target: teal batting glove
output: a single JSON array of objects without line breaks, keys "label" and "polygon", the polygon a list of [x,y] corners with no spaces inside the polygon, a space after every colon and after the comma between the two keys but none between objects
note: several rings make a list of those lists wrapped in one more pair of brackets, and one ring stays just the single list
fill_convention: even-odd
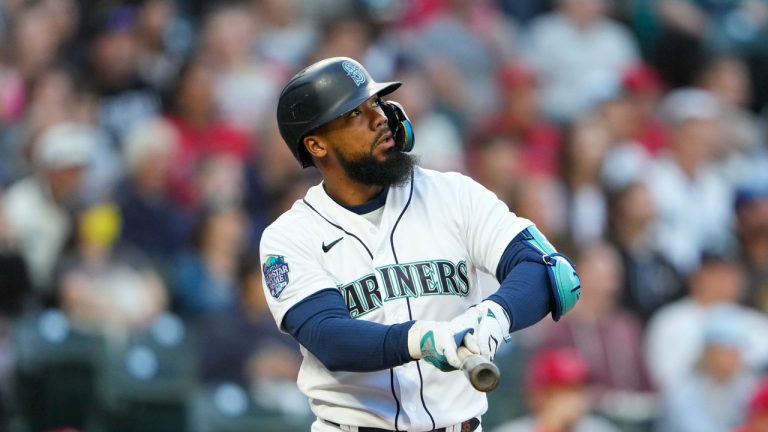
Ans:
[{"label": "teal batting glove", "polygon": [[462,330],[456,328],[448,322],[425,321],[416,321],[408,333],[408,347],[411,357],[415,360],[424,360],[440,370],[446,372],[460,369],[461,365],[457,351],[458,347],[455,338],[455,334]]}]

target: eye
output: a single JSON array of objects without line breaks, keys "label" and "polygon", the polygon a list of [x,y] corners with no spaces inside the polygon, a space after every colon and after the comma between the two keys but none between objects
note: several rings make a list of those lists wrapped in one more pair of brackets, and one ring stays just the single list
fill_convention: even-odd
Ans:
[{"label": "eye", "polygon": [[361,114],[361,112],[359,108],[354,108],[356,109],[351,110],[348,115],[350,117],[355,117]]},{"label": "eye", "polygon": [[373,100],[373,106],[376,107],[380,106],[383,102],[384,102],[382,98],[377,98]]}]

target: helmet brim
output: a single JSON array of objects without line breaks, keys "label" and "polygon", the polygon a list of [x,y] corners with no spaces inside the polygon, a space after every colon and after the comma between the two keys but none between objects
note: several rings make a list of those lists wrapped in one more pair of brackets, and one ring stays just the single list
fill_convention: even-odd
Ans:
[{"label": "helmet brim", "polygon": [[360,92],[357,97],[346,100],[343,104],[330,111],[332,113],[339,113],[325,118],[321,118],[313,128],[316,129],[346,114],[359,106],[374,95],[385,96],[397,90],[402,84],[401,82],[386,82],[382,83],[372,83],[367,86],[366,91]]}]

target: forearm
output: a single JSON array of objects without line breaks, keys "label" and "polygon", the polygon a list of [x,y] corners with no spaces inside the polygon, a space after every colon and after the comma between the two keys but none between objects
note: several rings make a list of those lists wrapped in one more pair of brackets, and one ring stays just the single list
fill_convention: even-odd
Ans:
[{"label": "forearm", "polygon": [[391,325],[387,325],[351,318],[338,291],[334,289],[327,289],[314,294],[295,306],[287,313],[282,326],[303,346],[319,359],[326,368],[333,371],[368,372],[386,369],[404,364],[412,360],[408,350],[408,332],[414,321]]}]

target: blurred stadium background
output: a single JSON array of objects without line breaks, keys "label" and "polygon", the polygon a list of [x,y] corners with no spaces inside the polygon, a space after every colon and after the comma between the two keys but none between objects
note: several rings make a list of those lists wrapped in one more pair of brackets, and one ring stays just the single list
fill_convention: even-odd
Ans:
[{"label": "blurred stadium background", "polygon": [[730,431],[768,412],[768,396],[755,390],[768,368],[768,0],[751,0],[4,0],[0,8],[0,431],[306,431],[313,418],[294,383],[301,357],[293,340],[279,333],[264,303],[257,251],[261,230],[319,180],[314,170],[301,171],[278,134],[274,117],[277,95],[289,76],[316,59],[340,55],[359,59],[377,80],[403,80],[404,86],[392,97],[403,104],[415,123],[417,153],[424,167],[468,173],[495,192],[517,214],[532,219],[558,248],[576,258],[585,292],[577,308],[556,326],[547,321],[517,335],[498,358],[504,382],[491,396],[484,430],[523,431],[529,419],[555,415],[581,423],[582,430],[661,431]]}]

